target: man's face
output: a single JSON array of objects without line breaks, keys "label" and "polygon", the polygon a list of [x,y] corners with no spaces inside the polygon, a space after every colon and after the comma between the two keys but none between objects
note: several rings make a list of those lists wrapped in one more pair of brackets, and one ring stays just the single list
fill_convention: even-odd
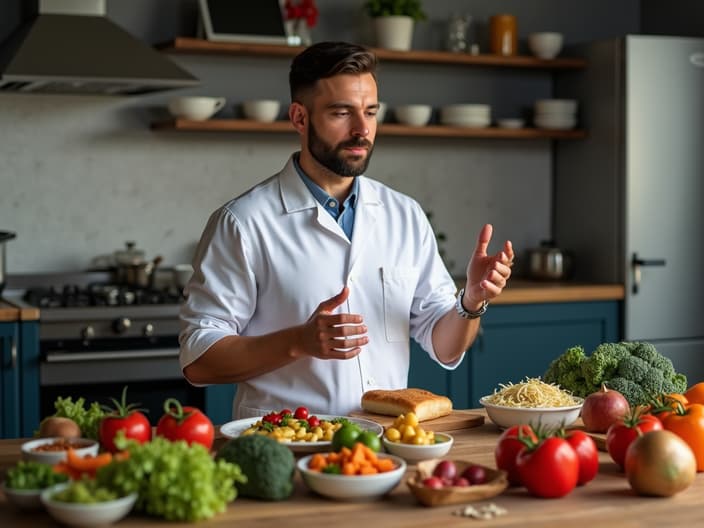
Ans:
[{"label": "man's face", "polygon": [[376,82],[371,74],[353,75],[344,74],[319,81],[311,106],[307,132],[307,149],[315,160],[330,171],[340,176],[354,177],[365,173],[371,157],[376,130],[376,112],[378,107]]}]

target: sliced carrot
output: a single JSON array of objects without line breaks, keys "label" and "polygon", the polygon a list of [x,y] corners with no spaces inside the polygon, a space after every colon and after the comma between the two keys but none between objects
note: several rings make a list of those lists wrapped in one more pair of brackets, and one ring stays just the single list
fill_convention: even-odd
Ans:
[{"label": "sliced carrot", "polygon": [[390,471],[394,469],[394,463],[391,459],[385,458],[378,458],[376,464],[376,468],[381,472],[385,472]]},{"label": "sliced carrot", "polygon": [[111,462],[112,458],[112,454],[108,452],[100,454],[96,456],[88,456],[82,457],[76,453],[75,449],[69,448],[67,451],[67,462],[69,466],[77,470],[87,472],[94,471],[103,466]]},{"label": "sliced carrot", "polygon": [[354,475],[357,473],[357,469],[355,465],[351,462],[346,462],[342,464],[342,474],[345,475]]},{"label": "sliced carrot", "polygon": [[359,472],[360,475],[365,475],[376,474],[380,472],[374,467],[370,465],[366,466],[360,467]]},{"label": "sliced carrot", "polygon": [[319,453],[315,453],[311,458],[309,462],[309,469],[314,470],[322,470],[327,464],[326,457]]}]

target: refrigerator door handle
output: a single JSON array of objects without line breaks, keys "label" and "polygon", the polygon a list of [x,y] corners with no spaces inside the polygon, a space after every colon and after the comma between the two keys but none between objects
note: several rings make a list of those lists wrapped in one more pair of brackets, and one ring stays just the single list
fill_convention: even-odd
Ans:
[{"label": "refrigerator door handle", "polygon": [[631,265],[633,274],[632,293],[637,294],[639,290],[642,275],[641,270],[642,266],[666,266],[666,259],[643,259],[639,258],[637,253],[634,252],[632,256]]}]

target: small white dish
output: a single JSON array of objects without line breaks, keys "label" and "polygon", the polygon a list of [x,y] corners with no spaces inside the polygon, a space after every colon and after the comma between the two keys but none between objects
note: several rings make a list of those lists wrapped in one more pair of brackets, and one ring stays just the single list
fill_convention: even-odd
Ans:
[{"label": "small white dish", "polygon": [[326,497],[338,500],[369,500],[378,498],[393,490],[398,485],[405,473],[407,465],[403,459],[393,455],[380,453],[376,456],[383,458],[389,458],[394,461],[396,468],[388,472],[369,475],[351,475],[329,474],[308,469],[308,465],[312,455],[308,455],[298,460],[297,467],[306,485],[315,492]]},{"label": "small white dish", "polygon": [[578,418],[584,401],[582,398],[574,397],[576,404],[571,406],[542,408],[510,407],[493,404],[487,401],[490,396],[484,396],[479,400],[480,404],[484,406],[489,417],[498,427],[507,428],[514,425],[525,424],[536,426],[540,425],[552,428],[556,428],[562,426],[568,426],[574,423]]},{"label": "small white dish", "polygon": [[452,436],[446,433],[434,433],[436,443],[427,445],[417,445],[390,441],[384,436],[382,440],[385,450],[392,454],[400,457],[410,463],[414,463],[423,460],[441,457],[447,454],[450,450],[453,444],[454,440]]},{"label": "small white dish", "polygon": [[406,125],[419,127],[424,126],[429,122],[432,114],[432,106],[420,104],[410,104],[396,107],[394,110],[395,115],[399,122]]},{"label": "small white dish", "polygon": [[535,114],[549,114],[572,115],[576,114],[578,104],[577,100],[571,99],[543,99],[535,101],[534,106]]},{"label": "small white dish", "polygon": [[518,118],[505,118],[497,120],[497,124],[499,128],[510,129],[519,129],[525,127],[525,120]]},{"label": "small white dish", "polygon": [[37,448],[55,443],[64,442],[73,447],[75,445],[74,449],[77,455],[84,457],[88,455],[93,456],[97,456],[99,449],[99,444],[97,441],[85,438],[69,439],[54,437],[50,438],[42,438],[25,442],[21,445],[22,457],[26,460],[30,460],[53,465],[66,460],[66,449],[50,451],[37,450]]},{"label": "small white dish", "polygon": [[[235,438],[239,436],[257,422],[261,420],[261,417],[252,417],[233,421],[224,424],[220,427],[220,431],[223,436],[230,438]],[[329,451],[331,448],[331,441],[306,442],[296,441],[281,443],[289,448],[295,453],[311,453],[323,451]],[[372,431],[380,437],[383,433],[383,427],[378,423],[368,420],[360,418],[346,416],[345,419],[358,425],[364,430],[368,430]],[[324,415],[318,414],[316,415],[321,421],[324,420],[330,421],[342,417],[334,415]]]},{"label": "small white dish", "polygon": [[272,100],[258,99],[245,101],[242,105],[243,112],[246,118],[260,122],[274,122],[278,117],[280,109],[280,102],[277,100]]},{"label": "small white dish", "polygon": [[40,509],[42,506],[40,496],[43,490],[41,489],[18,489],[8,488],[4,482],[3,482],[0,488],[7,498],[9,502],[21,509]]},{"label": "small white dish", "polygon": [[134,493],[118,499],[95,503],[71,503],[54,500],[53,495],[71,484],[59,484],[43,491],[40,497],[42,502],[51,516],[58,521],[69,526],[82,527],[87,527],[113,524],[128,515],[137,500],[138,494]]},{"label": "small white dish", "polygon": [[562,48],[563,40],[563,36],[561,33],[553,32],[540,32],[536,33],[533,33],[528,36],[528,44],[530,49],[535,56],[542,59],[553,59],[558,55]]}]

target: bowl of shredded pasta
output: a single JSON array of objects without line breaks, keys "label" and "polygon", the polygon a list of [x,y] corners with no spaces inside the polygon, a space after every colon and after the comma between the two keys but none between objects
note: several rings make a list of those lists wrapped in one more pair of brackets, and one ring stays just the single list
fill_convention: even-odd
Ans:
[{"label": "bowl of shredded pasta", "polygon": [[539,378],[527,378],[517,383],[500,384],[500,388],[495,390],[493,394],[482,397],[479,401],[486,411],[490,419],[501,428],[507,428],[514,425],[527,424],[536,427],[553,428],[566,427],[572,424],[578,419],[584,400],[561,388],[557,385],[546,383]]}]

